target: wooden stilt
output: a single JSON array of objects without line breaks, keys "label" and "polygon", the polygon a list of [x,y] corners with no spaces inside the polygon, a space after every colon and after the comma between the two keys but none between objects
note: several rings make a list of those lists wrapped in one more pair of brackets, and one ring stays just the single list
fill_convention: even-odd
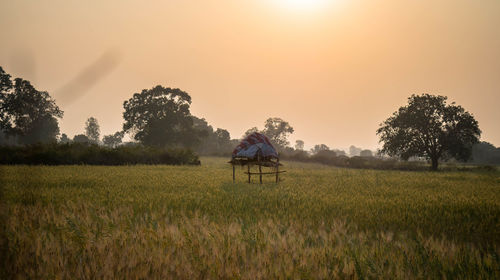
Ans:
[{"label": "wooden stilt", "polygon": [[261,185],[262,183],[262,168],[260,158],[260,153],[258,156],[259,175],[259,181]]},{"label": "wooden stilt", "polygon": [[251,179],[250,168],[250,164],[247,165],[248,169],[248,183],[251,183]]},{"label": "wooden stilt", "polygon": [[277,159],[276,172],[276,183],[280,182],[279,181],[279,158]]},{"label": "wooden stilt", "polygon": [[259,165],[259,176],[260,184],[262,184],[262,168],[260,164]]},{"label": "wooden stilt", "polygon": [[233,184],[235,181],[235,166],[233,163],[232,167],[233,171],[232,176],[233,174]]}]

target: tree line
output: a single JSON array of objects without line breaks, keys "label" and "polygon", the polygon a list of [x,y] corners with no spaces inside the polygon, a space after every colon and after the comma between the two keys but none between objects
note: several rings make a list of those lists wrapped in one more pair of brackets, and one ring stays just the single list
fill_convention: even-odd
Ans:
[{"label": "tree line", "polygon": [[[266,135],[284,158],[300,160],[346,164],[346,157],[370,158],[386,156],[404,159],[430,160],[432,169],[437,169],[439,160],[475,161],[481,163],[496,164],[500,163],[500,150],[487,142],[479,142],[481,132],[475,118],[460,106],[453,103],[447,104],[447,97],[426,94],[420,95],[412,95],[408,100],[408,105],[400,108],[381,124],[377,132],[383,145],[381,150],[376,152],[351,146],[348,152],[331,148],[324,144],[315,145],[310,151],[304,151],[305,141],[297,140],[292,148],[288,138],[295,130],[288,122],[280,118],[274,117],[266,119],[262,130],[255,127],[248,129],[240,139],[232,139],[228,131],[221,128],[214,128],[203,118],[197,117],[190,113],[191,96],[181,89],[158,86],[135,93],[123,103],[123,116],[124,122],[121,130],[101,138],[98,120],[93,117],[88,118],[84,126],[84,133],[76,135],[71,139],[64,133],[59,137],[60,132],[58,121],[65,115],[48,92],[38,90],[28,81],[21,78],[13,78],[0,67],[0,145],[30,145],[43,143],[78,144],[102,146],[114,149],[120,146],[140,146],[166,150],[193,150],[202,155],[213,155],[228,156],[241,139],[254,132],[259,132]],[[126,134],[130,135],[132,142],[122,143]]]}]

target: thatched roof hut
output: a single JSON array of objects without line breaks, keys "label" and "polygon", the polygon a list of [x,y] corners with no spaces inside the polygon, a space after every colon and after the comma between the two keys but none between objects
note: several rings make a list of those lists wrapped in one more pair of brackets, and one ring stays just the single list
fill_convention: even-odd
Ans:
[{"label": "thatched roof hut", "polygon": [[[260,174],[260,181],[262,184],[262,174],[276,174],[276,182],[278,182],[279,178],[278,174],[284,172],[278,170],[280,165],[278,153],[269,140],[267,136],[257,132],[254,132],[241,141],[239,145],[234,150],[232,154],[232,158],[230,162],[233,167],[233,182],[235,179],[235,172],[234,165],[247,165],[248,167],[247,175],[248,173],[248,180],[250,183],[252,174]],[[259,169],[259,173],[250,173],[250,165],[258,165]],[[274,168],[274,172],[269,172],[263,173],[261,168],[262,166]]]}]

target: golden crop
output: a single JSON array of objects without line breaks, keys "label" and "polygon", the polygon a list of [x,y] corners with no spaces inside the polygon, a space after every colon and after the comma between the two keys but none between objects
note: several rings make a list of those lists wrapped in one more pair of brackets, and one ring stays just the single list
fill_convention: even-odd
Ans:
[{"label": "golden crop", "polygon": [[247,184],[245,175],[239,170],[236,184],[232,184],[231,169],[224,159],[204,158],[201,167],[185,166],[131,166],[113,167],[91,166],[0,166],[0,183],[3,189],[2,206],[2,278],[26,278],[135,279],[139,278],[208,279],[262,279],[285,278],[302,279],[365,278],[400,279],[427,278],[500,279],[500,177],[498,172],[409,172],[342,169],[310,164],[285,163],[286,172],[278,185],[272,177],[266,177],[263,184]]}]

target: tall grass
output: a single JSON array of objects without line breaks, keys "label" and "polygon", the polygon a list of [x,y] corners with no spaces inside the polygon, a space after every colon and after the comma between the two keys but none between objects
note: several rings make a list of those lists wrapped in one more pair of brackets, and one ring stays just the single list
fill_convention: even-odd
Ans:
[{"label": "tall grass", "polygon": [[458,172],[438,173],[339,169],[311,164],[285,163],[287,171],[277,186],[270,177],[262,185],[245,183],[244,172],[237,172],[237,184],[232,183],[230,167],[225,165],[223,160],[206,158],[201,167],[187,166],[125,166],[119,167],[73,166],[52,167],[38,166],[0,166],[0,183],[3,187],[2,207],[6,218],[2,226],[5,238],[4,278],[206,278],[210,279],[227,278],[255,279],[284,278],[382,278],[401,279],[424,278],[449,278],[498,279],[500,275],[500,177],[498,172]]}]

